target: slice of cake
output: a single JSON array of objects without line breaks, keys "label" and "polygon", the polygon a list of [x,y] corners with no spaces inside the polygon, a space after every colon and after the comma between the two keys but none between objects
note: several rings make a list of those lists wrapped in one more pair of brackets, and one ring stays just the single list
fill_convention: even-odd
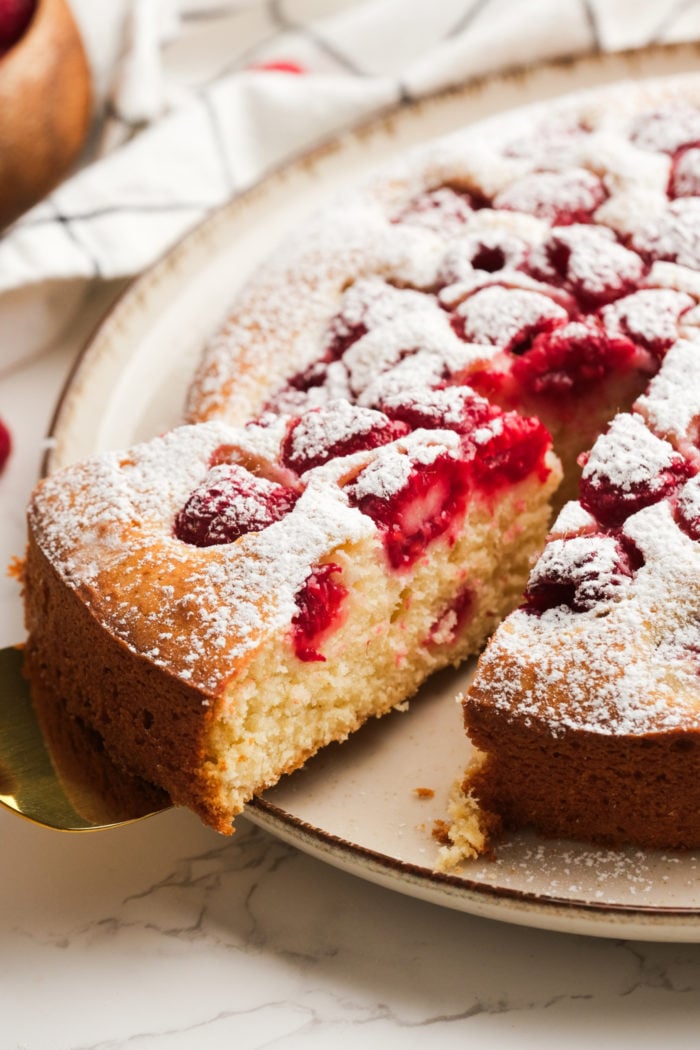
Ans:
[{"label": "slice of cake", "polygon": [[42,482],[32,500],[25,584],[28,629],[27,665],[33,688],[43,698],[99,732],[112,759],[167,791],[175,803],[191,806],[208,823],[225,833],[245,802],[332,740],[342,740],[370,716],[384,714],[413,694],[428,674],[477,650],[503,615],[517,603],[528,573],[530,556],[542,543],[560,471],[547,434],[539,422],[496,410],[466,387],[453,387],[417,403],[405,396],[390,415],[338,401],[293,417],[281,415],[244,429],[213,423],[182,428],[146,444],[67,468]]},{"label": "slice of cake", "polygon": [[580,503],[565,506],[530,577],[523,606],[503,623],[489,644],[464,703],[467,731],[480,753],[466,779],[458,817],[461,852],[470,850],[464,823],[478,817],[475,807],[511,828],[531,824],[543,833],[616,845],[627,843],[663,848],[700,847],[700,690],[698,683],[700,640],[700,512],[698,465],[647,428],[641,415],[619,415],[594,447],[583,470]]}]

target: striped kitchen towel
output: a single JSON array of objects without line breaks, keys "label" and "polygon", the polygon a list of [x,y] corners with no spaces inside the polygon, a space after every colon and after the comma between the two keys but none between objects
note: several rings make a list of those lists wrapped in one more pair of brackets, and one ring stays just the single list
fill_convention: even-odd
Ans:
[{"label": "striped kitchen towel", "polygon": [[552,57],[641,46],[657,41],[691,40],[700,37],[700,3],[686,0],[441,0],[428,4],[423,0],[110,0],[109,4],[71,0],[91,59],[97,101],[94,132],[81,169],[6,231],[0,242],[0,370],[46,347],[93,282],[123,278],[141,271],[211,209],[251,184],[284,159],[402,99],[416,98],[467,78]]}]

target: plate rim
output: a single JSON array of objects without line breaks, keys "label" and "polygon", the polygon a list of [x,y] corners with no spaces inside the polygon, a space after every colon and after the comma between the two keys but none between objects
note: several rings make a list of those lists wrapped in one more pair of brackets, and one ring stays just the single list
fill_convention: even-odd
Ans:
[{"label": "plate rim", "polygon": [[[311,824],[257,795],[243,811],[250,821],[328,863],[393,890],[460,911],[532,927],[604,937],[616,936],[700,942],[700,907],[650,905],[568,898],[476,881],[465,876],[436,871],[353,842]],[[581,68],[603,64],[643,64],[646,58],[700,58],[700,41],[688,41],[608,52],[594,51],[556,57],[537,64],[522,64],[456,82],[420,98],[401,98],[371,115],[324,136],[271,168],[246,188],[210,210],[178,238],[142,272],[129,279],[83,341],[62,386],[48,428],[40,469],[42,478],[51,472],[56,441],[71,400],[103,337],[138,305],[176,264],[179,257],[187,256],[195,242],[207,238],[225,217],[229,221],[252,200],[298,170],[310,169],[327,155],[340,151],[350,141],[388,130],[395,120],[424,118],[447,101],[487,90],[493,83],[518,82],[538,71],[568,69],[574,78]],[[472,903],[473,907],[456,907],[456,900]],[[684,938],[677,937],[679,930],[696,935]],[[390,881],[400,874],[404,882]],[[588,89],[573,87],[570,93]]]},{"label": "plate rim", "polygon": [[[606,937],[613,936],[635,920],[644,923],[644,935],[648,937],[657,927],[678,926],[688,930],[698,929],[698,936],[693,941],[700,941],[700,908],[673,906],[656,906],[594,901],[525,891],[513,887],[499,886],[439,871],[400,859],[351,841],[315,826],[295,816],[261,796],[255,796],[246,806],[244,814],[252,823],[283,838],[282,829],[293,827],[299,836],[286,840],[299,845],[299,839],[314,848],[308,851],[333,863],[343,857],[357,859],[362,863],[336,865],[345,870],[384,885],[383,879],[372,878],[372,874],[394,874],[398,871],[415,886],[424,889],[437,886],[456,891],[452,898],[473,896],[478,902],[506,901],[522,910],[522,914],[535,912],[543,916],[552,916],[564,912],[588,923],[605,924],[615,923],[615,928],[562,929],[561,925],[543,927]],[[427,891],[421,897],[439,904],[443,903]],[[499,916],[505,921],[517,921],[511,914]],[[454,909],[476,913],[470,909]]]}]

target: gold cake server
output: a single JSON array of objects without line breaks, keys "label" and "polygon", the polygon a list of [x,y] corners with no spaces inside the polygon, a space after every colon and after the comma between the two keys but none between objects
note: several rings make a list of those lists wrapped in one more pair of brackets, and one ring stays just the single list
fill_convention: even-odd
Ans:
[{"label": "gold cake server", "polygon": [[167,809],[171,802],[162,791],[118,769],[105,754],[100,739],[94,732],[57,710],[41,711],[32,702],[29,685],[22,673],[22,648],[0,649],[0,805],[37,824],[63,831],[90,831],[118,827]]}]

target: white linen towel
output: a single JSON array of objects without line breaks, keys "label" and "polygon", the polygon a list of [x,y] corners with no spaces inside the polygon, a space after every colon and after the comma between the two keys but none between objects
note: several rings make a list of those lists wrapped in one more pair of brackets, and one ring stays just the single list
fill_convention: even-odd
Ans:
[{"label": "white linen towel", "polygon": [[402,99],[418,97],[476,75],[557,56],[700,38],[700,3],[683,0],[436,0],[233,0],[71,0],[90,56],[97,101],[94,132],[79,171],[8,229],[0,240],[0,372],[44,348],[76,309],[91,282],[123,278],[141,271],[212,209],[294,154]]}]

